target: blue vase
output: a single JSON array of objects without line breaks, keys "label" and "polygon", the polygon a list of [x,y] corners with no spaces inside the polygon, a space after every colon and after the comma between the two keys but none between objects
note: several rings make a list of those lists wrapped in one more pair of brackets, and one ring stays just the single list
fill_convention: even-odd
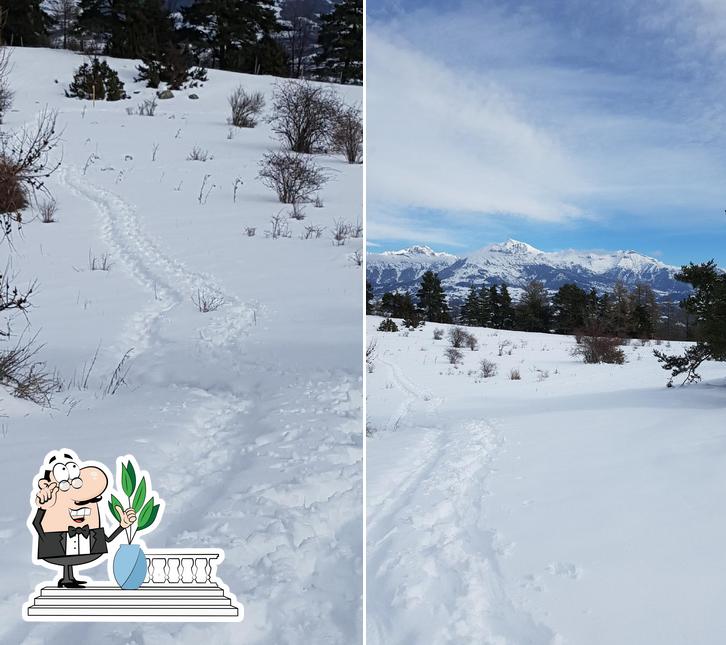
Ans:
[{"label": "blue vase", "polygon": [[122,544],[119,548],[115,555],[113,563],[113,571],[116,582],[122,589],[137,589],[142,585],[147,573],[147,568],[146,557],[140,546],[136,544]]}]

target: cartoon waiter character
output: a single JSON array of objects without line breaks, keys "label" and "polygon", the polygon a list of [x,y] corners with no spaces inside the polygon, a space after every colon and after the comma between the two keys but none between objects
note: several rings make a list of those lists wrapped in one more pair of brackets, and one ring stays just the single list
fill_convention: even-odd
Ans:
[{"label": "cartoon waiter character", "polygon": [[107,488],[109,480],[105,466],[91,461],[84,465],[71,451],[65,451],[49,454],[38,478],[34,501],[37,509],[31,525],[37,533],[37,559],[63,568],[63,576],[58,582],[58,587],[77,588],[87,583],[74,577],[73,567],[93,562],[108,553],[107,544],[136,521],[136,513],[132,507],[120,512],[120,524],[108,537],[102,525],[98,504]]}]

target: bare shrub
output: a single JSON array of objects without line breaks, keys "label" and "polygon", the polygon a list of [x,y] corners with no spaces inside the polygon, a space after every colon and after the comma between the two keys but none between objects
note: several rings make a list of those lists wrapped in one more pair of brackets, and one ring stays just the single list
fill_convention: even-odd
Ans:
[{"label": "bare shrub", "polygon": [[115,395],[122,386],[126,385],[126,378],[130,369],[130,365],[129,362],[133,349],[128,349],[110,376],[109,381],[104,390],[104,396]]},{"label": "bare shrub", "polygon": [[379,324],[378,331],[387,332],[395,332],[399,331],[398,326],[394,320],[390,318],[386,318]]},{"label": "bare shrub", "polygon": [[37,353],[42,349],[42,345],[36,345],[34,336],[29,342],[19,341],[12,349],[0,352],[0,383],[10,388],[14,396],[31,401],[41,406],[50,406],[52,394],[60,388],[60,382],[57,376],[47,370],[45,364],[37,359]]},{"label": "bare shrub", "polygon": [[[512,343],[508,340],[504,340],[499,342],[498,349],[498,354],[500,357],[504,355],[506,349],[510,347]],[[511,354],[511,349],[509,352],[510,356]]]},{"label": "bare shrub", "polygon": [[60,161],[50,161],[50,155],[59,143],[60,135],[56,130],[57,112],[45,109],[39,114],[35,127],[27,127],[16,133],[0,138],[0,212],[5,230],[5,237],[9,232],[8,226],[14,221],[20,223],[20,213],[39,192],[47,193],[45,182],[60,166]]},{"label": "bare shrub", "polygon": [[340,219],[334,221],[333,229],[331,234],[334,241],[338,246],[342,246],[348,238],[354,237],[354,226],[344,220]]},{"label": "bare shrub", "polygon": [[196,295],[192,295],[192,302],[197,308],[199,312],[204,313],[212,312],[218,310],[225,302],[224,297],[208,289],[198,287]]},{"label": "bare shrub", "polygon": [[360,250],[356,249],[350,257],[351,263],[359,267],[363,265],[363,255]]},{"label": "bare shrub", "polygon": [[[0,43],[0,123],[1,125],[3,116],[11,107],[14,94],[10,87],[8,78],[10,70],[10,50]],[[0,15],[0,26],[2,26],[2,15]],[[3,11],[0,8],[0,13]]]},{"label": "bare shrub", "polygon": [[263,109],[265,104],[264,95],[260,92],[254,92],[249,94],[240,86],[229,96],[229,102],[232,112],[232,116],[228,119],[228,123],[233,126],[243,128],[254,128],[257,124],[257,118]]},{"label": "bare shrub", "polygon": [[363,126],[360,106],[340,106],[333,120],[330,137],[332,149],[336,152],[341,153],[345,156],[349,164],[356,164],[361,163],[363,151]]},{"label": "bare shrub", "polygon": [[490,378],[496,375],[497,371],[497,366],[494,362],[487,359],[483,359],[480,363],[479,373],[482,378]]},{"label": "bare shrub", "polygon": [[377,341],[374,339],[368,343],[366,350],[366,364],[368,373],[373,373],[375,368],[375,364],[376,352]]},{"label": "bare shrub", "polygon": [[321,208],[325,205],[319,195],[316,195],[313,201],[313,204],[315,208]]},{"label": "bare shrub", "polygon": [[57,201],[51,197],[38,205],[38,209],[42,223],[52,223],[56,221],[55,217],[57,210]]},{"label": "bare shrub", "polygon": [[198,161],[205,162],[212,158],[208,150],[203,149],[198,146],[194,146],[190,154],[188,155],[187,160],[194,161]]},{"label": "bare shrub", "polygon": [[611,364],[623,364],[625,361],[625,355],[620,346],[622,341],[617,338],[602,336],[587,336],[577,335],[577,345],[571,351],[573,356],[581,356],[584,362],[590,364],[604,363]]},{"label": "bare shrub", "polygon": [[521,375],[519,369],[515,368],[510,369],[510,374],[509,376],[510,380],[521,380]]},{"label": "bare shrub", "polygon": [[457,365],[461,363],[463,359],[463,355],[457,348],[453,347],[448,347],[445,351],[445,356],[451,365]]},{"label": "bare shrub", "polygon": [[310,225],[306,225],[302,237],[304,239],[320,239],[325,228],[320,226]]},{"label": "bare shrub", "polygon": [[291,233],[287,219],[280,214],[277,214],[271,218],[271,227],[269,231],[266,231],[266,235],[272,239],[285,238],[291,238]]},{"label": "bare shrub", "polygon": [[449,329],[448,337],[452,347],[455,348],[469,347],[474,350],[478,347],[478,342],[475,336],[462,328],[457,326],[456,326]]},{"label": "bare shrub", "polygon": [[259,177],[264,184],[276,191],[280,202],[287,204],[294,204],[306,201],[327,182],[328,176],[312,159],[303,155],[288,152],[266,153],[260,163]]},{"label": "bare shrub", "polygon": [[90,271],[110,271],[113,264],[110,260],[110,257],[108,253],[104,253],[99,257],[95,256],[89,249],[89,255],[88,262]]},{"label": "bare shrub", "polygon": [[300,221],[304,220],[306,216],[305,213],[305,208],[297,202],[292,203],[292,209],[289,215],[290,218],[295,220]]},{"label": "bare shrub", "polygon": [[329,139],[333,121],[338,113],[340,102],[334,91],[327,87],[305,81],[288,80],[276,84],[273,95],[273,110],[269,120],[273,130],[293,152],[310,154],[321,148]]},{"label": "bare shrub", "polygon": [[443,338],[444,330],[440,328],[435,328],[433,331],[433,339],[436,340],[440,340]]},{"label": "bare shrub", "polygon": [[155,112],[158,106],[157,97],[152,97],[154,98],[144,100],[142,103],[138,105],[137,112],[138,115],[151,117],[155,116]]},{"label": "bare shrub", "polygon": [[256,234],[256,227],[245,227],[245,232],[246,236],[250,237],[254,237]]}]

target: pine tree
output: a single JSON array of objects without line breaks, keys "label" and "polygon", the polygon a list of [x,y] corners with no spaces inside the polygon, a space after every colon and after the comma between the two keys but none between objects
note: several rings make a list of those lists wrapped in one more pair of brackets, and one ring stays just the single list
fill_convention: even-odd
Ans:
[{"label": "pine tree", "polygon": [[[199,48],[211,50],[214,62],[222,69],[255,73],[266,73],[259,56],[270,45],[268,40],[263,46],[262,39],[281,30],[275,14],[273,0],[197,0],[190,6],[181,10],[187,25],[187,31],[193,41]],[[265,60],[266,65],[272,64],[269,60]],[[273,59],[268,50],[266,55]]]},{"label": "pine tree", "polygon": [[631,335],[636,338],[647,339],[653,338],[660,316],[660,312],[654,291],[649,285],[642,283],[638,283],[631,294]]},{"label": "pine tree", "polygon": [[370,315],[373,314],[375,310],[374,305],[374,295],[372,286],[370,282],[366,280],[366,315]]},{"label": "pine tree", "polygon": [[618,280],[615,284],[608,303],[609,307],[606,316],[606,329],[611,333],[619,337],[627,337],[631,331],[632,301],[630,295],[624,283]]},{"label": "pine tree", "polygon": [[0,40],[9,45],[34,47],[47,45],[48,41],[48,29],[51,23],[50,17],[44,12],[42,0],[2,0],[0,6],[4,14],[4,23],[0,32]]},{"label": "pine tree", "polygon": [[438,275],[429,270],[423,274],[417,295],[419,307],[425,320],[432,322],[447,323],[451,321],[448,304]]},{"label": "pine tree", "polygon": [[504,329],[511,329],[514,327],[515,315],[515,311],[512,303],[512,299],[506,284],[502,284],[498,295],[497,304],[498,327]]},{"label": "pine tree", "polygon": [[588,302],[588,294],[582,289],[574,284],[566,284],[561,286],[553,298],[553,319],[557,333],[566,334],[570,334],[584,326],[587,320]]},{"label": "pine tree", "polygon": [[654,353],[664,368],[672,372],[668,385],[672,385],[673,378],[685,374],[685,382],[700,380],[697,370],[703,362],[709,360],[722,361],[726,360],[726,275],[718,270],[716,264],[713,260],[704,264],[683,266],[680,272],[675,276],[677,280],[690,284],[694,289],[693,293],[681,303],[682,308],[696,319],[697,343],[688,348],[683,355],[667,355],[657,350]]},{"label": "pine tree", "polygon": [[475,287],[471,286],[468,294],[461,308],[459,319],[463,324],[471,326],[479,326],[481,323],[481,302],[479,293]]},{"label": "pine tree", "polygon": [[535,332],[543,332],[548,331],[551,317],[551,309],[548,295],[543,283],[533,279],[527,286],[517,306],[517,324],[518,328],[524,331]]},{"label": "pine tree", "polygon": [[362,84],[363,80],[363,0],[344,0],[335,6],[334,10],[323,17],[318,41],[320,48],[320,52],[317,57],[318,75],[322,78],[331,78],[343,84]]},{"label": "pine tree", "polygon": [[130,58],[144,58],[167,49],[174,40],[174,27],[170,11],[165,0],[80,0],[79,7],[80,13],[77,26],[77,33],[82,39],[99,41],[104,44],[105,53],[113,57]]}]

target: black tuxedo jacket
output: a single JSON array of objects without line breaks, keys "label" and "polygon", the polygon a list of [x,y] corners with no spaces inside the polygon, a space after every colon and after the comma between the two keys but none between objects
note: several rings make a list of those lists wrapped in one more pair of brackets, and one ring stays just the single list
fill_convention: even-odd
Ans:
[{"label": "black tuxedo jacket", "polygon": [[[33,521],[33,526],[38,534],[38,558],[43,559],[63,557],[66,556],[66,548],[67,530],[62,532],[45,532],[42,527],[42,520],[46,512],[44,509],[39,508]],[[106,544],[116,538],[124,529],[120,526],[110,535],[107,537],[103,528],[91,529],[89,537],[90,543],[90,554],[100,556],[108,552]]]}]

